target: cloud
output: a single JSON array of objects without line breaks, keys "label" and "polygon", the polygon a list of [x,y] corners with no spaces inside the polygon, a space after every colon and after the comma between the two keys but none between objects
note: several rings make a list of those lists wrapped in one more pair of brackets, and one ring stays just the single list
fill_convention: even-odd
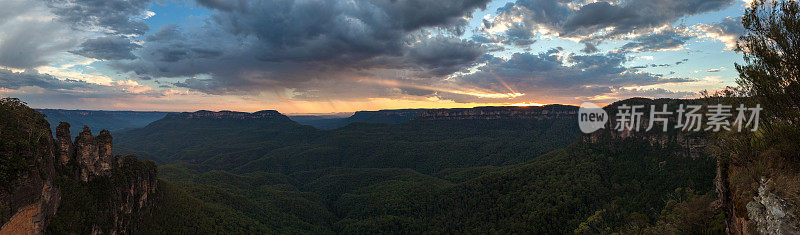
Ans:
[{"label": "cloud", "polygon": [[[486,64],[477,68],[477,72],[452,79],[462,87],[471,87],[498,93],[515,92],[528,93],[519,100],[532,99],[543,99],[558,100],[593,97],[599,95],[611,93],[614,89],[661,84],[690,82],[695,80],[684,78],[666,78],[659,75],[639,71],[635,68],[627,68],[623,64],[628,61],[626,54],[612,53],[585,55],[560,55],[556,48],[545,52],[537,54],[527,53],[516,53],[505,59],[494,57],[486,59]],[[472,102],[480,100],[473,97],[448,97],[460,102]]]},{"label": "cloud", "polygon": [[448,75],[461,69],[463,65],[471,64],[484,54],[484,49],[477,43],[467,40],[449,37],[437,36],[439,37],[427,38],[423,39],[408,48],[407,57],[411,66],[429,70],[430,74],[438,76]]},{"label": "cloud", "polygon": [[498,9],[498,15],[484,24],[483,31],[487,32],[498,31],[506,34],[510,25],[519,25],[520,31],[533,32],[542,32],[546,34],[555,34],[563,38],[574,38],[582,40],[586,45],[585,52],[590,53],[597,52],[593,49],[599,41],[610,39],[618,39],[626,35],[639,35],[651,33],[655,29],[670,25],[683,17],[721,10],[734,4],[734,0],[651,0],[629,1],[615,1],[607,2],[603,1],[563,0],[518,0]]},{"label": "cloud", "polygon": [[118,36],[104,36],[93,39],[88,39],[80,45],[78,49],[69,52],[80,55],[85,57],[103,60],[112,60],[133,59],[137,58],[132,54],[132,51],[142,46],[132,43],[129,39]]},{"label": "cloud", "polygon": [[599,52],[599,50],[596,46],[595,44],[586,42],[588,43],[584,43],[585,48],[581,50],[581,52],[589,54]]},{"label": "cloud", "polygon": [[152,0],[44,0],[52,13],[55,14],[57,20],[70,25],[72,29],[80,31],[100,32],[107,35],[86,40],[76,49],[69,52],[94,59],[107,60],[135,59],[135,55],[131,52],[141,46],[131,42],[129,37],[143,35],[150,29],[143,20],[153,16],[153,12],[146,10]]},{"label": "cloud", "polygon": [[704,24],[700,24],[693,26],[694,30],[698,31],[698,37],[703,37],[717,40],[725,44],[727,50],[731,50],[735,49],[738,38],[744,34],[745,30],[741,23],[742,17],[727,17],[720,21],[712,25]]},{"label": "cloud", "polygon": [[66,80],[60,80],[52,76],[45,74],[40,74],[35,71],[15,72],[5,69],[0,69],[0,88],[17,89],[27,86],[34,86],[47,89],[72,89],[91,86],[90,84],[82,81]]},{"label": "cloud", "polygon": [[[48,65],[61,53],[74,49],[88,36],[98,32],[109,35],[140,35],[145,33],[148,29],[147,25],[140,20],[149,14],[146,9],[151,0],[5,0],[0,11],[0,44],[0,66],[12,68],[27,69]],[[92,58],[105,59],[132,59],[130,52],[135,46],[118,36],[112,37],[108,36],[89,40],[84,42],[79,49],[72,52]]]},{"label": "cloud", "polygon": [[136,16],[142,16],[149,13],[145,10],[152,0],[45,0],[53,13],[57,15],[59,20],[68,23],[74,27],[87,28],[87,29],[100,28],[110,33],[128,35],[141,35],[148,31],[148,25],[141,21],[135,20]]},{"label": "cloud", "polygon": [[[15,72],[5,69],[0,69],[0,89],[4,89],[4,93],[12,93],[24,94],[26,89],[33,88],[40,93],[47,93],[53,95],[67,96],[71,99],[80,98],[97,98],[136,95],[141,95],[157,97],[163,94],[154,90],[149,87],[140,85],[133,81],[115,81],[106,85],[77,80],[65,79],[59,79],[52,75],[39,73],[34,70],[27,70],[23,72]],[[9,92],[9,90],[17,90],[17,92]]]},{"label": "cloud", "polygon": [[78,42],[75,34],[69,30],[67,26],[51,20],[53,16],[44,5],[36,1],[7,0],[3,2],[3,6],[0,10],[0,42],[0,66],[23,69],[36,67],[47,64],[53,55],[75,46]]},{"label": "cloud", "polygon": [[[166,26],[145,37],[140,48],[135,53],[140,57],[132,61],[116,61],[110,65],[122,72],[132,71],[141,76],[160,77],[199,77],[177,82],[176,86],[213,94],[274,92],[284,93],[291,92],[296,97],[320,97],[304,93],[317,93],[321,90],[333,90],[326,81],[337,81],[351,85],[350,93],[359,94],[362,90],[352,90],[353,80],[378,77],[406,82],[427,84],[429,80],[438,80],[472,65],[488,49],[472,41],[458,38],[467,23],[466,18],[476,9],[485,7],[488,0],[426,1],[408,0],[404,1],[384,0],[332,1],[328,0],[296,1],[291,0],[255,1],[199,1],[200,4],[213,10],[213,14],[198,28],[185,28],[174,25]],[[385,93],[385,91],[364,89],[365,94]]]},{"label": "cloud", "polygon": [[666,29],[660,30],[634,38],[632,41],[619,48],[620,51],[635,52],[662,51],[663,50],[677,50],[682,48],[693,36],[686,29],[667,27]]}]

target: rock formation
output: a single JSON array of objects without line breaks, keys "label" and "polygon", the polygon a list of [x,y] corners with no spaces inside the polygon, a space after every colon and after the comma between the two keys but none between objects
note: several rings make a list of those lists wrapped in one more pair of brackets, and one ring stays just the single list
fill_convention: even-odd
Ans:
[{"label": "rock formation", "polygon": [[[85,126],[82,132],[75,139],[74,144],[69,139],[70,134],[69,129],[69,124],[62,122],[57,129],[58,149],[61,166],[74,172],[81,181],[86,182],[95,176],[106,176],[110,174],[112,168],[119,167],[121,164],[122,157],[112,155],[112,141],[113,139],[108,130],[102,130],[98,136],[93,136],[90,129]],[[76,165],[69,165],[73,163]]]},{"label": "rock formation", "polygon": [[101,130],[98,136],[93,136],[90,129],[85,126],[83,130],[76,138],[73,145],[69,145],[70,141],[66,139],[70,136],[68,123],[61,123],[58,129],[60,133],[58,143],[59,153],[63,155],[58,158],[67,160],[61,162],[62,169],[67,169],[68,176],[85,183],[91,184],[94,179],[100,177],[108,177],[112,179],[115,187],[108,189],[109,201],[101,203],[107,205],[106,210],[95,212],[110,219],[109,224],[93,225],[91,229],[93,234],[111,233],[127,233],[133,230],[133,225],[136,220],[136,215],[149,213],[153,204],[151,196],[155,194],[157,183],[156,165],[151,162],[142,162],[131,156],[123,157],[113,155],[113,139],[108,130]]},{"label": "rock formation", "polygon": [[767,180],[763,177],[759,183],[758,192],[753,201],[749,202],[746,206],[748,217],[756,226],[758,233],[763,234],[800,234],[800,228],[797,223],[799,220],[793,213],[796,211],[792,205],[767,190]]},{"label": "rock formation", "polygon": [[[97,137],[93,136],[87,126],[74,141],[70,140],[69,123],[60,123],[56,129],[57,142],[54,138],[49,125],[42,115],[15,99],[0,99],[0,106],[0,148],[0,157],[3,163],[0,174],[0,234],[42,234],[59,219],[62,225],[67,221],[84,221],[89,224],[74,225],[64,232],[77,234],[90,231],[94,234],[108,233],[113,234],[135,232],[138,218],[149,213],[155,207],[153,197],[156,192],[157,180],[156,165],[150,161],[140,161],[132,156],[122,158],[112,154],[112,138],[109,132],[104,130]],[[75,207],[92,199],[79,196],[90,192],[107,196],[93,197],[104,201],[90,201],[91,204],[98,205],[94,211],[81,211],[61,214],[59,210],[89,208]],[[88,216],[96,216],[79,220],[72,220],[74,216]]]},{"label": "rock formation", "polygon": [[60,122],[56,130],[57,145],[59,161],[60,165],[67,165],[69,162],[74,151],[69,129],[71,124],[64,122]]}]

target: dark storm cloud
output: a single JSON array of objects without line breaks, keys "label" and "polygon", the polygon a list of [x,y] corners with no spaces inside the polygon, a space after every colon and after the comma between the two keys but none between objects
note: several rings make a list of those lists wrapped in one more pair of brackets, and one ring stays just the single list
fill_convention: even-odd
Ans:
[{"label": "dark storm cloud", "polygon": [[87,40],[80,45],[79,48],[69,52],[80,55],[85,57],[103,60],[111,60],[132,59],[137,58],[133,55],[132,51],[142,46],[133,43],[127,38],[116,36],[106,36]]},{"label": "dark storm cloud", "polygon": [[9,20],[21,15],[22,15],[28,11],[25,9],[30,9],[35,7],[36,5],[34,1],[22,1],[18,0],[14,1],[3,1],[3,7],[0,7],[0,25],[7,23]]},{"label": "dark storm cloud", "polygon": [[[682,17],[720,10],[730,6],[736,1],[732,0],[644,0],[615,2],[607,2],[603,1],[584,4],[584,1],[553,0],[518,0],[514,3],[511,3],[497,10],[501,20],[521,17],[526,31],[533,31],[539,28],[545,28],[559,34],[562,37],[567,37],[603,39],[614,38],[627,33],[646,33],[652,31],[652,29],[673,23]],[[569,3],[580,5],[578,9],[569,8]],[[593,52],[592,47],[588,43],[585,52]],[[598,36],[593,34],[607,29],[611,29]]]},{"label": "dark storm cloud", "polygon": [[222,30],[241,37],[253,37],[253,47],[262,52],[256,55],[260,60],[269,61],[325,62],[352,63],[359,63],[377,56],[402,54],[408,34],[427,27],[438,27],[444,29],[463,26],[467,23],[463,18],[475,9],[484,7],[487,0],[428,1],[418,0],[393,1],[389,0],[373,1],[340,1],[330,0],[308,1],[278,0],[280,1],[233,1],[224,3],[216,2],[203,4],[223,10],[213,16],[213,20]]},{"label": "dark storm cloud", "polygon": [[622,34],[661,26],[675,22],[681,17],[719,10],[731,6],[736,1],[730,0],[641,0],[639,1],[628,1],[624,3],[616,5],[612,5],[606,2],[597,2],[584,5],[567,20],[563,23],[562,32],[566,35],[586,35],[608,27],[614,27],[610,35]]},{"label": "dark storm cloud", "polygon": [[60,20],[69,23],[75,27],[100,27],[111,31],[118,34],[135,34],[139,35],[144,34],[148,29],[148,25],[132,18],[144,14],[147,7],[151,0],[46,0],[53,13],[57,15]]},{"label": "dark storm cloud", "polygon": [[146,37],[137,54],[140,58],[129,62],[121,61],[111,64],[114,68],[154,77],[191,77],[203,73],[209,77],[188,79],[175,85],[211,93],[243,92],[287,88],[304,90],[310,81],[344,79],[356,76],[374,76],[377,70],[403,70],[409,77],[424,78],[445,76],[472,64],[485,52],[485,48],[474,42],[457,38],[467,23],[464,17],[469,16],[475,9],[485,7],[487,0],[429,1],[414,0],[346,1],[323,0],[305,1],[279,0],[275,1],[198,1],[201,5],[216,10],[200,29],[183,29],[176,26],[167,26]]},{"label": "dark storm cloud", "polygon": [[429,70],[432,75],[442,76],[450,74],[461,69],[463,65],[470,64],[484,54],[484,50],[477,43],[467,40],[449,37],[436,37],[432,38],[426,38],[408,48],[408,52],[407,57],[410,63],[415,67],[419,67]]}]

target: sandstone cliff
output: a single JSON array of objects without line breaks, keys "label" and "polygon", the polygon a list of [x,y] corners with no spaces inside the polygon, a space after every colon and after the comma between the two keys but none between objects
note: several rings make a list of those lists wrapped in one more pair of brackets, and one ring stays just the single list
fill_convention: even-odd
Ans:
[{"label": "sandstone cliff", "polygon": [[497,107],[456,108],[454,109],[432,109],[423,111],[414,119],[423,120],[483,120],[506,119],[524,119],[537,120],[563,118],[577,119],[578,107],[563,105],[549,105],[539,107],[535,106],[525,107],[515,107],[511,106]]}]

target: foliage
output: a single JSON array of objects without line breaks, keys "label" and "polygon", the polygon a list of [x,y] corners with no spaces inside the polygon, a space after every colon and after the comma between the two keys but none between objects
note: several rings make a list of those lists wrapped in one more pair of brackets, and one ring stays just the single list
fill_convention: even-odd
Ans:
[{"label": "foliage", "polygon": [[157,199],[160,203],[152,215],[143,218],[139,232],[143,234],[255,234],[276,233],[259,222],[244,215],[240,212],[213,203],[209,203],[191,196],[181,187],[163,180],[158,182]]},{"label": "foliage", "polygon": [[730,209],[733,214],[727,216],[747,217],[746,206],[752,199],[760,185],[766,186],[767,190],[795,205],[800,205],[800,185],[797,180],[800,176],[800,102],[800,50],[800,4],[794,0],[781,1],[767,0],[758,0],[752,2],[741,20],[747,33],[738,41],[738,50],[744,54],[745,65],[736,64],[739,75],[739,83],[744,93],[755,98],[749,102],[760,103],[764,110],[758,131],[753,133],[742,133],[730,132],[720,133],[711,145],[709,150],[720,160],[723,173],[722,183],[726,190]]},{"label": "foliage", "polygon": [[[49,234],[90,233],[95,229],[101,229],[106,231],[117,226],[114,220],[122,220],[122,217],[115,217],[114,213],[121,209],[120,204],[124,202],[121,196],[134,188],[131,184],[139,180],[145,180],[144,177],[151,174],[155,176],[156,167],[153,161],[139,161],[134,157],[125,157],[123,165],[117,168],[112,168],[111,174],[106,176],[97,176],[86,182],[63,176],[57,178],[56,185],[61,190],[61,200],[56,214],[47,228]],[[134,206],[128,219],[136,220],[148,214],[144,211],[140,211]]]},{"label": "foliage", "polygon": [[740,77],[738,81],[744,90],[757,99],[771,117],[796,122],[800,121],[800,83],[798,71],[800,71],[800,42],[800,24],[800,6],[797,1],[791,0],[784,1],[766,0],[757,0],[752,2],[750,7],[746,9],[742,21],[746,34],[739,39],[737,49],[744,54],[745,65],[735,64]]},{"label": "foliage", "polygon": [[677,188],[670,196],[669,200],[661,211],[659,218],[654,224],[643,222],[647,218],[643,218],[636,213],[632,213],[628,218],[627,223],[620,231],[624,234],[662,234],[666,233],[679,234],[726,234],[726,226],[723,212],[713,207],[713,197],[708,195],[697,195],[690,189]]},{"label": "foliage", "polygon": [[[186,164],[162,166],[161,173],[169,175],[169,181],[178,182],[192,197],[236,211],[277,231],[302,231],[346,233],[370,233],[393,232],[397,233],[448,232],[497,233],[570,233],[587,223],[604,231],[621,231],[628,223],[630,213],[639,213],[644,219],[643,228],[662,217],[661,210],[676,188],[691,188],[704,192],[711,192],[714,161],[706,156],[695,159],[675,155],[673,147],[654,147],[645,141],[628,139],[615,144],[575,144],[520,164],[501,167],[480,167],[442,170],[437,178],[411,169],[385,168],[326,168],[297,172],[287,175],[257,172],[238,175],[220,171],[204,172],[188,169]],[[293,218],[297,218],[308,223],[295,223]]]},{"label": "foliage", "polygon": [[13,189],[12,181],[22,172],[34,169],[43,169],[45,159],[37,159],[48,155],[52,148],[48,138],[51,134],[49,131],[49,125],[42,114],[26,106],[26,104],[18,99],[14,98],[0,98],[0,186],[0,190],[10,193]]},{"label": "foliage", "polygon": [[115,144],[124,152],[132,153],[164,163],[188,162],[210,169],[219,169],[242,173],[257,171],[288,173],[332,167],[363,168],[410,168],[426,173],[433,173],[446,168],[458,168],[491,165],[498,166],[523,162],[573,142],[579,135],[574,117],[554,120],[464,120],[442,121],[413,121],[395,125],[367,123],[355,123],[332,131],[321,131],[286,120],[161,120],[141,129],[118,133],[115,137]]},{"label": "foliage", "polygon": [[195,163],[202,163],[207,161],[207,165],[212,165],[218,168],[225,169],[244,164],[261,156],[266,152],[284,147],[301,143],[315,138],[316,131],[313,127],[300,125],[286,118],[264,119],[181,119],[168,117],[152,123],[144,128],[116,133],[114,139],[115,151],[122,153],[135,154],[142,158],[151,159],[161,163],[171,163],[180,161]]}]

